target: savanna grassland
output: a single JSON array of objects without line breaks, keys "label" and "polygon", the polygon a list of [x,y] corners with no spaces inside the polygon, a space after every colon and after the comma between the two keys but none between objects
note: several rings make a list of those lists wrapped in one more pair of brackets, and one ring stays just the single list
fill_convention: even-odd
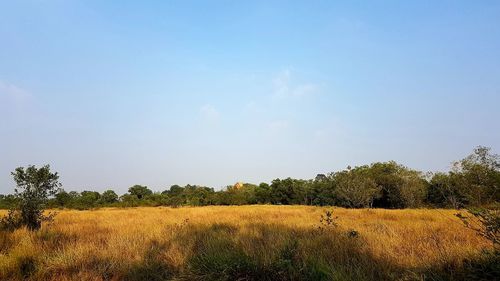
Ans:
[{"label": "savanna grassland", "polygon": [[[170,207],[110,208],[83,211],[71,210],[60,210],[52,223],[35,232],[24,229],[0,233],[0,280],[254,280],[433,280],[468,279],[465,264],[478,258],[482,250],[492,247],[490,243],[463,225],[452,210],[407,209],[403,210],[329,208],[323,207],[255,205],[251,206]],[[319,222],[326,210],[333,210],[333,223]]]}]

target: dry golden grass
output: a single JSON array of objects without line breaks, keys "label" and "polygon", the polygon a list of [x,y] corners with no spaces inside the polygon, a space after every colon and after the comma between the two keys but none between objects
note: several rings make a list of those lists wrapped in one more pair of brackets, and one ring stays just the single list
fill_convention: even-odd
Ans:
[{"label": "dry golden grass", "polygon": [[[53,224],[35,233],[30,233],[23,229],[10,233],[0,233],[0,280],[19,280],[26,278],[33,280],[166,280],[171,279],[194,280],[275,279],[373,280],[392,279],[421,280],[425,274],[449,266],[459,268],[464,258],[474,258],[483,249],[489,247],[489,243],[463,226],[453,210],[409,210],[351,209],[295,206],[212,206],[208,207],[103,209],[88,211],[67,210],[59,211]],[[320,216],[333,209],[334,216],[338,216],[338,227],[328,227],[318,230]],[[350,237],[346,234],[351,228],[360,233],[358,237]]]}]

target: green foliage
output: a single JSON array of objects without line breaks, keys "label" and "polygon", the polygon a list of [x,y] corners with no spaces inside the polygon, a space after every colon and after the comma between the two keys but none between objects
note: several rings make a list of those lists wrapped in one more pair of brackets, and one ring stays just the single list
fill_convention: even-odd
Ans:
[{"label": "green foliage", "polygon": [[320,216],[320,225],[321,223],[320,229],[325,229],[335,227],[339,226],[337,225],[339,224],[335,221],[339,218],[338,217],[334,217],[332,211],[325,211],[325,214]]},{"label": "green foliage", "polygon": [[336,183],[333,179],[333,174],[329,177],[323,176],[317,176],[314,181],[309,182],[309,186],[310,205],[316,205],[323,206],[328,205],[332,206],[337,204]]},{"label": "green foliage", "polygon": [[14,195],[10,194],[8,195],[4,195],[0,194],[0,209],[9,209],[15,206],[16,205],[18,200],[17,199]]},{"label": "green foliage", "polygon": [[79,201],[78,203],[82,206],[86,206],[91,208],[96,207],[101,197],[99,193],[95,191],[84,191],[80,193]]},{"label": "green foliage", "polygon": [[112,190],[105,190],[100,197],[100,202],[103,204],[110,204],[118,202],[118,195]]},{"label": "green foliage", "polygon": [[59,177],[57,173],[51,173],[49,164],[40,168],[33,166],[28,166],[27,168],[19,167],[11,173],[16,183],[15,196],[17,200],[17,204],[13,206],[6,217],[2,219],[1,224],[2,228],[14,228],[22,226],[26,226],[30,230],[36,230],[40,228],[43,221],[49,221],[53,218],[53,214],[46,216],[43,213],[45,207],[49,196],[54,195],[60,185],[58,181]]},{"label": "green foliage", "polygon": [[462,177],[463,188],[467,188],[472,191],[467,193],[468,200],[474,205],[480,205],[500,200],[500,156],[496,154],[492,154],[490,148],[479,146],[468,156],[460,161],[454,163],[454,171]]},{"label": "green foliage", "polygon": [[134,196],[138,199],[140,200],[145,198],[147,196],[152,194],[153,192],[145,186],[138,185],[134,185],[128,189],[128,191],[130,194],[130,195]]},{"label": "green foliage", "polygon": [[462,187],[465,185],[461,182],[462,178],[458,174],[452,173],[447,174],[443,173],[437,173],[432,176],[430,182],[428,192],[428,200],[430,203],[439,207],[451,207],[457,209],[464,207],[468,203],[467,196],[468,191]]},{"label": "green foliage", "polygon": [[55,194],[53,202],[54,203],[58,206],[63,207],[68,206],[72,199],[73,199],[72,195],[61,189],[58,193]]},{"label": "green foliage", "polygon": [[353,208],[360,208],[371,207],[375,199],[380,197],[381,193],[381,188],[369,174],[370,168],[366,166],[362,166],[354,169],[347,168],[349,169],[334,174],[333,178],[335,182],[335,196],[340,205]]},{"label": "green foliage", "polygon": [[125,194],[120,197],[120,201],[124,207],[134,207],[139,206],[140,202],[138,198],[136,196],[129,194]]},{"label": "green foliage", "polygon": [[[134,185],[128,189],[128,193],[119,197],[113,190],[107,190],[101,194],[95,191],[67,192],[61,189],[46,195],[56,194],[48,202],[48,208],[65,208],[86,209],[107,206],[133,207],[138,206],[173,206],[239,205],[254,204],[293,204],[331,206],[335,205],[350,208],[416,208],[426,206],[461,208],[471,206],[481,206],[494,204],[500,201],[500,157],[485,147],[478,147],[467,157],[454,163],[452,171],[445,173],[436,173],[430,176],[404,166],[393,161],[376,163],[347,169],[325,175],[320,173],[314,180],[306,180],[289,178],[272,180],[271,184],[263,183],[256,185],[249,183],[238,184],[217,191],[209,187],[189,184],[185,186],[173,185],[168,189],[160,193],[155,193],[146,186]],[[0,209],[18,205],[20,198],[14,195],[0,195]]]},{"label": "green foliage", "polygon": [[261,204],[266,204],[271,203],[270,199],[271,191],[269,184],[265,183],[260,183],[259,185],[255,187],[255,199],[256,203]]},{"label": "green foliage", "polygon": [[448,173],[436,173],[431,179],[429,188],[428,197],[429,202],[436,205],[444,207],[461,208],[467,206],[478,206],[490,204],[500,201],[500,156],[496,154],[492,154],[490,148],[479,146],[470,155],[463,159],[454,163],[452,171]]},{"label": "green foliage", "polygon": [[381,189],[381,196],[374,201],[373,206],[375,207],[390,208],[404,208],[421,206],[426,196],[426,185],[421,173],[410,169],[393,161],[382,163],[375,163],[371,165],[368,172],[370,176]]},{"label": "green foliage", "polygon": [[271,199],[271,203],[278,204],[288,205],[289,204],[308,204],[310,197],[309,199],[308,189],[309,185],[307,181],[289,178],[283,180],[277,179],[273,180],[271,184],[271,193],[270,191]]}]

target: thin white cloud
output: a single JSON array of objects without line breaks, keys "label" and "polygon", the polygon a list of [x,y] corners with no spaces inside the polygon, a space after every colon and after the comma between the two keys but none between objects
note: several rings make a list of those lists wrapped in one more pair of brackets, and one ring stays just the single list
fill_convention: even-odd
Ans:
[{"label": "thin white cloud", "polygon": [[279,98],[283,98],[289,95],[290,89],[289,90],[290,86],[289,87],[291,77],[290,70],[286,69],[282,71],[273,79],[273,85],[274,89],[273,96]]},{"label": "thin white cloud", "polygon": [[298,98],[310,95],[314,93],[318,90],[318,85],[311,83],[307,83],[299,84],[295,82],[293,78],[291,69],[285,69],[276,75],[273,79],[273,97],[281,99],[291,97]]},{"label": "thin white cloud", "polygon": [[20,87],[17,86],[8,82],[1,80],[0,81],[0,98],[3,100],[17,104],[22,103],[30,99],[31,95],[25,90]]},{"label": "thin white cloud", "polygon": [[310,95],[316,92],[318,88],[318,86],[314,84],[309,83],[307,84],[298,85],[293,91],[293,96],[297,97],[301,97],[305,96]]},{"label": "thin white cloud", "polygon": [[220,118],[220,113],[215,107],[210,104],[204,104],[200,109],[200,113],[203,119],[210,122],[218,122]]}]

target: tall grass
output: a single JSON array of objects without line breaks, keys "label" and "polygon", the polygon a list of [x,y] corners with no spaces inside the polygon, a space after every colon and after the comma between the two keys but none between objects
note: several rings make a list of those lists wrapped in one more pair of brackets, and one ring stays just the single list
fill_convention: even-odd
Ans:
[{"label": "tall grass", "polygon": [[461,223],[452,210],[393,210],[365,209],[353,210],[333,208],[338,226],[326,226],[320,223],[320,218],[328,208],[297,206],[244,206],[234,207],[213,206],[209,207],[104,209],[89,211],[61,210],[53,223],[32,234],[25,229],[0,233],[0,280],[250,280],[428,280],[467,279],[464,261],[473,261],[482,257],[480,252],[492,246]]}]

